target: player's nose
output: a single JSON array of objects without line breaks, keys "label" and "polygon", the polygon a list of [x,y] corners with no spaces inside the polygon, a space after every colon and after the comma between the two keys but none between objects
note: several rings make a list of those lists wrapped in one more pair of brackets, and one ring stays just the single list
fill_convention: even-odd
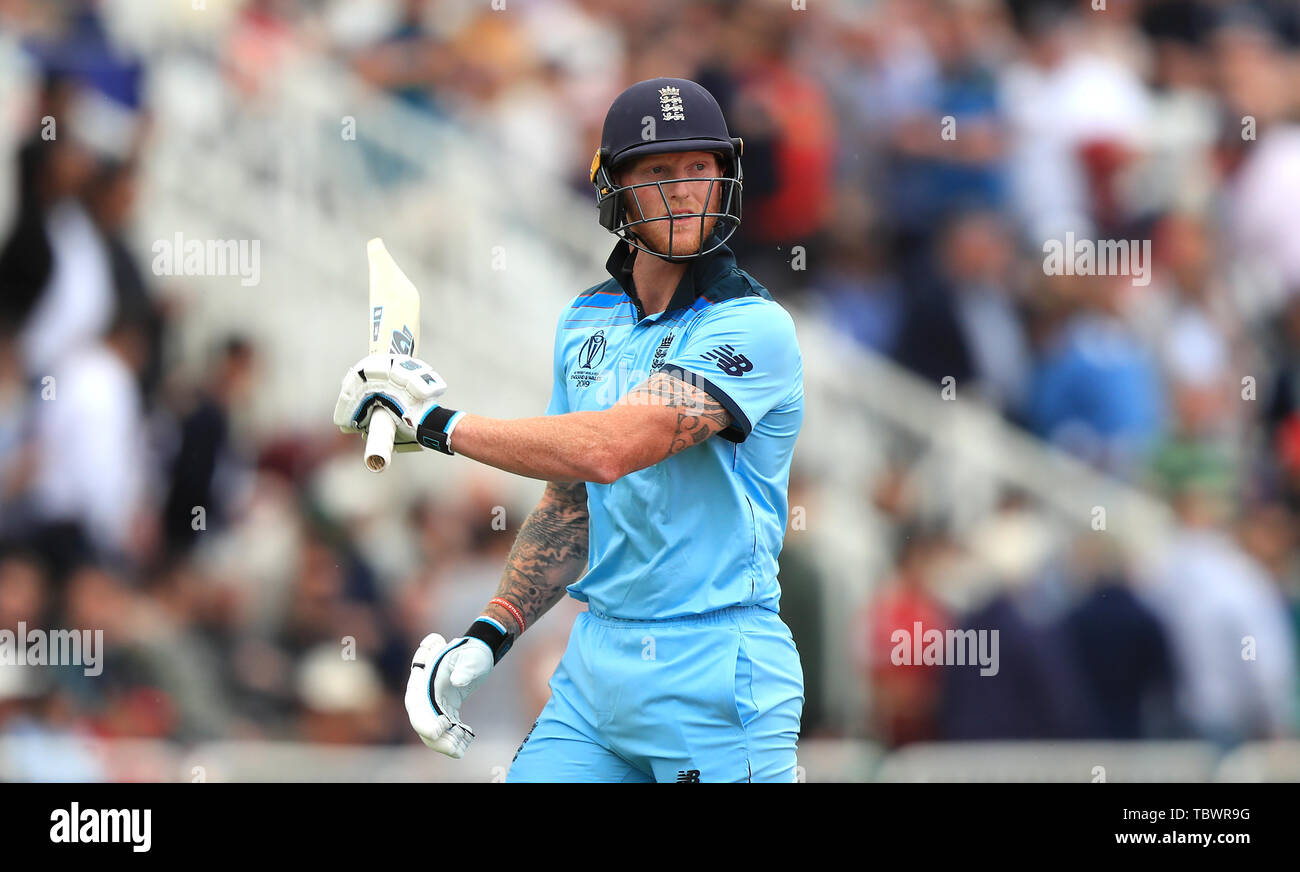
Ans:
[{"label": "player's nose", "polygon": [[683,201],[695,199],[695,190],[697,183],[691,180],[685,179],[678,179],[664,185],[665,192],[669,199],[675,201]]}]

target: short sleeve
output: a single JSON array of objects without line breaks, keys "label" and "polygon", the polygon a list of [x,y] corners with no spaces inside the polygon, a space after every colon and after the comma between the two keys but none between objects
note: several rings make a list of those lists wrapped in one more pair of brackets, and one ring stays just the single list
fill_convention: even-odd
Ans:
[{"label": "short sleeve", "polygon": [[715,305],[703,313],[681,343],[656,370],[674,375],[703,389],[730,413],[733,423],[718,435],[733,442],[743,442],[761,418],[785,401],[802,381],[802,363],[792,318],[779,304],[762,298],[752,297]]},{"label": "short sleeve", "polygon": [[566,383],[566,373],[564,367],[563,329],[562,325],[564,318],[563,313],[556,327],[553,352],[553,384],[550,400],[545,412],[547,416],[566,414],[570,411],[568,401]]}]

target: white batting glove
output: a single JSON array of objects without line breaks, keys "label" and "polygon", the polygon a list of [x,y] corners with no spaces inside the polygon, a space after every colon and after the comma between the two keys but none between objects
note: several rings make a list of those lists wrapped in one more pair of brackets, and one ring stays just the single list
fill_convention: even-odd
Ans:
[{"label": "white batting glove", "polygon": [[447,383],[424,361],[405,355],[377,354],[365,357],[344,374],[333,418],[335,424],[344,432],[366,431],[374,411],[382,405],[392,411],[398,419],[394,445],[416,444],[416,429],[427,413],[438,406],[437,400],[447,389]]},{"label": "white batting glove", "polygon": [[455,759],[462,758],[475,737],[471,728],[460,721],[460,709],[464,701],[485,679],[494,665],[494,655],[488,645],[480,639],[465,637],[455,638],[448,644],[440,634],[430,633],[421,643],[415,654],[405,697],[405,703],[410,723],[426,746]]}]

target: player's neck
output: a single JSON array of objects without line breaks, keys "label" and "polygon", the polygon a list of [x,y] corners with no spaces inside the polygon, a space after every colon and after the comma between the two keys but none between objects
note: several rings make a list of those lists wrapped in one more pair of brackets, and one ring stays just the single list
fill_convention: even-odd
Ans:
[{"label": "player's neck", "polygon": [[646,315],[653,315],[663,312],[667,307],[688,265],[682,262],[674,263],[639,251],[633,263],[632,276],[638,298]]}]

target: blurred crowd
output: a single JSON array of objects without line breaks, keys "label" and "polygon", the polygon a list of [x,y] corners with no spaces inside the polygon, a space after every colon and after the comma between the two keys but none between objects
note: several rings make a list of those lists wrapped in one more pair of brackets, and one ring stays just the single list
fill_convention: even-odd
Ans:
[{"label": "blurred crowd", "polygon": [[[805,541],[790,536],[783,561],[786,614],[805,657],[807,736],[836,734],[824,660],[852,656],[869,705],[867,735],[889,745],[932,739],[1203,737],[1223,744],[1297,733],[1300,576],[1300,138],[1300,8],[1286,0],[1110,0],[1103,11],[1082,0],[891,0],[827,3],[510,0],[503,11],[469,3],[249,0],[226,23],[218,61],[250,107],[293,52],[327,55],[410,106],[505,144],[590,197],[586,172],[607,104],[628,83],[658,75],[693,77],[716,94],[744,147],[745,219],[733,245],[742,264],[779,298],[823,314],[864,347],[892,359],[935,386],[953,378],[958,393],[1105,472],[1168,500],[1179,522],[1169,547],[1139,567],[1088,529],[1050,549],[1024,494],[1010,493],[973,541],[921,508],[905,462],[863,491],[893,526],[892,567],[858,614],[828,609]],[[387,543],[408,556],[399,573],[375,559],[371,510],[350,491],[355,444],[322,428],[257,438],[240,416],[260,366],[257,344],[236,334],[211,349],[198,378],[180,375],[173,338],[178,318],[127,235],[150,127],[146,65],[115,48],[98,2],[4,2],[0,17],[39,69],[13,165],[15,201],[0,239],[0,626],[103,627],[109,651],[103,678],[84,682],[75,669],[0,669],[0,733],[39,743],[84,730],[110,736],[295,738],[324,742],[412,742],[401,703],[410,652],[429,629],[458,633],[492,592],[525,506],[507,506],[505,526],[491,524],[504,498],[485,488],[416,503]],[[540,706],[574,611],[568,603],[517,646],[475,710],[520,736]],[[998,628],[1002,641],[1000,674],[891,663],[891,633],[920,621],[927,628]],[[1043,242],[1074,238],[1150,241],[1149,282],[1132,275],[1048,275]],[[820,645],[829,613],[854,622],[854,651],[829,653]]]},{"label": "blurred crowd", "polygon": [[[837,193],[824,242],[833,264],[793,289],[810,295],[863,345],[892,358],[938,388],[947,380],[1038,437],[1171,504],[1178,524],[1169,543],[1139,562],[1096,546],[1097,528],[1080,519],[1077,539],[1047,549],[1020,494],[1006,493],[1006,508],[968,541],[957,543],[934,518],[918,516],[905,463],[880,484],[874,497],[897,525],[896,577],[863,609],[860,660],[874,688],[874,729],[889,743],[934,739],[1202,737],[1228,746],[1246,739],[1296,735],[1298,690],[1300,478],[1296,366],[1300,343],[1300,277],[1293,234],[1300,183],[1300,7],[1287,3],[1155,0],[1110,4],[938,2],[881,5],[882,15],[853,29],[856,51],[834,54],[828,94],[838,107],[840,164],[850,163],[858,186]],[[890,632],[916,621],[938,628],[1000,628],[1004,667],[995,679],[964,670],[892,666]],[[1149,259],[1115,275],[1052,274],[1044,243],[1074,238],[1149,243]],[[972,602],[944,588],[973,573],[993,582],[992,591]]]}]

